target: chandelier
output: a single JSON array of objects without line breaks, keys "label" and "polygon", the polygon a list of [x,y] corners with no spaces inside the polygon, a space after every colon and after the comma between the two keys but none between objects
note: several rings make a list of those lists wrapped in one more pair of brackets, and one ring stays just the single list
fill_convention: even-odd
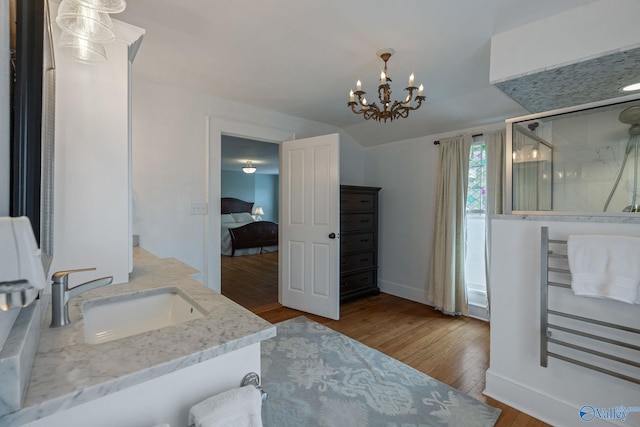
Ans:
[{"label": "chandelier", "polygon": [[[410,75],[408,85],[405,89],[408,93],[404,101],[391,101],[391,91],[389,83],[393,81],[387,73],[387,62],[394,52],[394,49],[383,49],[375,53],[384,61],[384,67],[380,77],[380,84],[378,87],[378,97],[382,106],[373,103],[369,104],[364,96],[366,94],[362,89],[361,81],[357,80],[356,91],[351,90],[349,95],[350,99],[348,105],[356,115],[361,113],[366,120],[372,119],[385,122],[399,118],[407,118],[410,111],[418,109],[426,98],[423,94],[424,88],[422,84],[418,87],[414,86],[414,77],[413,73]],[[413,96],[417,90],[417,96]]]}]

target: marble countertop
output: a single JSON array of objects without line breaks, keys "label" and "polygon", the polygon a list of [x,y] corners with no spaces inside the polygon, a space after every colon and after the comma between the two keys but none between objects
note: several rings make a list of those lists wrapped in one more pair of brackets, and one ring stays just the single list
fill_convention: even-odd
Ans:
[{"label": "marble countertop", "polygon": [[[48,304],[39,343],[22,409],[0,417],[0,425],[7,426],[20,425],[140,383],[259,342],[276,335],[276,327],[223,296],[214,292],[189,276],[197,271],[175,259],[160,259],[140,248],[134,248],[134,270],[127,284],[108,285],[86,292],[72,299],[69,304],[70,325],[50,329],[51,309]],[[81,305],[87,300],[146,290],[166,286],[177,286],[209,313],[202,318],[106,343],[89,344],[84,341]]]},{"label": "marble countertop", "polygon": [[541,221],[574,222],[608,223],[636,224],[640,223],[640,215],[636,214],[606,213],[601,213],[597,215],[592,215],[586,214],[582,215],[576,214],[556,215],[546,212],[522,214],[520,213],[512,214],[501,214],[491,215],[491,219],[508,220]]}]

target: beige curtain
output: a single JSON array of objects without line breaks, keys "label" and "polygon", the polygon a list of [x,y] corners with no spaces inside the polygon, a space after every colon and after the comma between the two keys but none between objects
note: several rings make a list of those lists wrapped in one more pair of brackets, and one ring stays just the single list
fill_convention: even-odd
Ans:
[{"label": "beige curtain", "polygon": [[486,178],[485,244],[485,266],[487,297],[487,311],[490,316],[491,285],[490,282],[490,269],[491,261],[490,257],[491,239],[491,216],[504,213],[505,197],[505,158],[506,136],[505,130],[485,133]]},{"label": "beige curtain", "polygon": [[465,210],[467,191],[469,156],[472,139],[470,135],[441,139],[440,146],[439,167],[436,192],[435,208],[434,233],[430,273],[427,288],[427,299],[437,309],[447,314],[468,314],[467,297],[464,275],[465,251]]}]

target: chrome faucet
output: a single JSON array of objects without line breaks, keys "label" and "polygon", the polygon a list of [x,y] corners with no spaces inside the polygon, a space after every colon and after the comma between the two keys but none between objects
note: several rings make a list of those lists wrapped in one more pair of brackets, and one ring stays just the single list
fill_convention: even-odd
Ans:
[{"label": "chrome faucet", "polygon": [[52,276],[52,318],[50,327],[58,327],[66,325],[70,323],[68,312],[68,303],[70,299],[84,292],[112,283],[114,277],[110,276],[101,278],[81,284],[69,289],[68,284],[68,275],[72,273],[95,270],[95,268],[80,269],[56,272]]}]

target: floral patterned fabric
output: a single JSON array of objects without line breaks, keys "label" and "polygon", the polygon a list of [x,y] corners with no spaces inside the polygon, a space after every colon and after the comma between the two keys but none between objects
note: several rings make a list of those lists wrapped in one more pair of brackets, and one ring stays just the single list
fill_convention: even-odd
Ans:
[{"label": "floral patterned fabric", "polygon": [[350,427],[370,426],[393,427],[415,427],[448,426],[457,427],[494,426],[500,411],[462,393],[457,390],[363,344],[304,317],[300,317],[277,324],[277,336],[262,342],[262,384],[269,397],[263,405],[263,424],[267,427],[309,427],[313,426]]}]

